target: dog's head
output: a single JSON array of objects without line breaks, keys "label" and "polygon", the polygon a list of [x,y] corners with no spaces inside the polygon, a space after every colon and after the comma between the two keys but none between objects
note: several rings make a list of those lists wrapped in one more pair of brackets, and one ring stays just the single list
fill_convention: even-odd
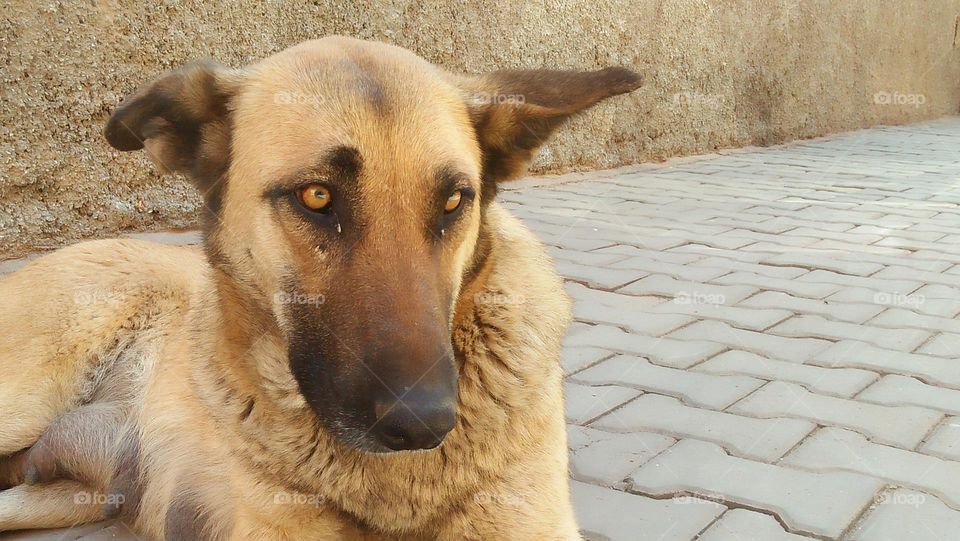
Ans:
[{"label": "dog's head", "polygon": [[304,397],[325,427],[341,440],[372,452],[436,447],[456,423],[457,367],[451,344],[451,325],[462,284],[481,262],[484,207],[493,197],[497,183],[520,176],[546,137],[569,116],[601,100],[639,88],[642,79],[627,69],[613,68],[584,73],[556,71],[502,71],[480,76],[454,76],[401,48],[333,36],[296,46],[240,71],[208,63],[193,64],[162,77],[125,101],[110,118],[105,134],[111,146],[125,151],[144,149],[162,169],[186,174],[204,195],[209,213],[207,247],[211,262],[242,294],[274,317],[288,344],[289,367]]}]

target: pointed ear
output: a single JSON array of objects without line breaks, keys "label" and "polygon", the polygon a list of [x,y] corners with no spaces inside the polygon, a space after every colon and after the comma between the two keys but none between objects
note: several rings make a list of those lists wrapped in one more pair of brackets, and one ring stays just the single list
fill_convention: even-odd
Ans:
[{"label": "pointed ear", "polygon": [[504,70],[473,78],[461,79],[460,86],[467,92],[469,109],[484,159],[484,181],[499,182],[513,179],[523,174],[539,148],[567,118],[609,97],[633,91],[642,85],[643,77],[623,67],[612,67],[592,72],[583,72],[544,70]]},{"label": "pointed ear", "polygon": [[145,150],[153,162],[164,172],[175,172],[184,174],[204,193],[224,175],[229,162],[230,134],[230,100],[238,86],[238,73],[209,61],[190,64],[180,69],[167,73],[126,99],[112,114],[105,128],[105,137],[111,146],[122,151]]}]

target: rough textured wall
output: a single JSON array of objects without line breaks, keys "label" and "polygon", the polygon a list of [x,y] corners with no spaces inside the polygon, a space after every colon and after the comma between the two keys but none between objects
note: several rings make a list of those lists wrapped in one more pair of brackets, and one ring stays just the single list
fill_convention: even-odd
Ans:
[{"label": "rough textured wall", "polygon": [[121,98],[158,73],[199,57],[210,57],[236,67],[307,39],[334,33],[397,43],[449,69],[476,72],[505,67],[593,68],[613,64],[629,65],[647,74],[647,86],[631,96],[612,100],[572,122],[540,155],[535,171],[603,167],[749,144],[766,144],[883,123],[900,123],[956,113],[960,102],[960,63],[956,43],[960,0],[549,0],[541,2],[367,1],[247,2],[95,0],[42,2],[7,0],[0,24],[0,259],[79,238],[147,227],[190,225],[197,215],[198,199],[181,179],[159,177],[142,154],[121,154],[108,148],[100,134],[107,115]]}]

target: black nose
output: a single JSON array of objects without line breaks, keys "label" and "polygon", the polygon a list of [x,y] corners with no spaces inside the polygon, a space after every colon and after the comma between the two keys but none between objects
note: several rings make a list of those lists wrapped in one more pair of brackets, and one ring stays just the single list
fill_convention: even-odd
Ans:
[{"label": "black nose", "polygon": [[436,448],[454,427],[456,419],[455,404],[448,399],[433,397],[428,393],[418,393],[411,392],[401,400],[378,402],[375,407],[377,422],[373,429],[376,440],[392,451],[427,449]]}]

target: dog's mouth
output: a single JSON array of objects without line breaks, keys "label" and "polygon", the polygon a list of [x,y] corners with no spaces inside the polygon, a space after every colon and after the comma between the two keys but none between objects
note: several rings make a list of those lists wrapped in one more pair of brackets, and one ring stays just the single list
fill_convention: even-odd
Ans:
[{"label": "dog's mouth", "polygon": [[448,435],[438,436],[427,442],[412,447],[403,437],[392,440],[390,446],[375,436],[371,436],[369,432],[364,430],[346,428],[338,430],[335,434],[337,440],[355,450],[365,453],[377,455],[383,455],[403,453],[414,453],[436,451],[443,443]]},{"label": "dog's mouth", "polygon": [[331,363],[323,363],[315,356],[307,360],[293,349],[290,361],[292,371],[300,392],[324,429],[336,440],[349,447],[369,453],[384,453],[434,450],[440,446],[457,423],[458,394],[456,372],[452,358],[452,352],[427,370],[404,373],[400,380],[410,384],[397,384],[398,378],[386,378],[384,372],[375,373],[371,363],[342,364],[336,367]]},{"label": "dog's mouth", "polygon": [[328,432],[340,443],[358,451],[373,454],[384,454],[406,452],[427,452],[435,450],[442,445],[454,428],[456,415],[453,409],[441,405],[431,409],[430,416],[426,419],[419,418],[416,413],[405,404],[398,404],[394,409],[402,408],[403,413],[394,416],[390,412],[374,420],[373,424],[364,424],[350,415],[336,415],[333,419],[326,421],[327,416],[313,408]]}]

